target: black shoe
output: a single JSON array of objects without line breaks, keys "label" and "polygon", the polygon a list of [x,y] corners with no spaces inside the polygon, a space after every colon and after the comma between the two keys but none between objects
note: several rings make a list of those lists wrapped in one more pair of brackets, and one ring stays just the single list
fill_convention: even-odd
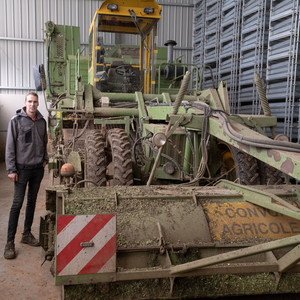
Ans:
[{"label": "black shoe", "polygon": [[27,244],[31,246],[37,247],[41,245],[40,244],[38,240],[33,236],[31,232],[27,234],[23,234],[21,241],[21,243]]},{"label": "black shoe", "polygon": [[12,259],[16,258],[16,254],[14,242],[12,241],[11,241],[7,243],[5,247],[4,258],[7,259]]}]

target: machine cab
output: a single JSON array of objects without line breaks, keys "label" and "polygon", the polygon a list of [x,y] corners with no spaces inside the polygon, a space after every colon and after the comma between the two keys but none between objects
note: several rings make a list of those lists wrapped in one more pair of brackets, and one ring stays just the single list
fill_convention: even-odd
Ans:
[{"label": "machine cab", "polygon": [[157,23],[161,17],[161,6],[154,1],[126,1],[116,0],[112,2],[108,1],[104,1],[101,6],[96,12],[89,30],[89,82],[102,92],[132,93],[136,91],[141,91],[144,93],[150,93],[154,91],[155,85],[155,64],[156,44],[155,42]]}]

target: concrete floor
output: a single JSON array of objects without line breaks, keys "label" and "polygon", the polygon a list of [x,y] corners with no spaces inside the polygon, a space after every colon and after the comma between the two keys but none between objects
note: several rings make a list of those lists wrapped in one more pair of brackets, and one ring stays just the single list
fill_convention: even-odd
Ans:
[{"label": "concrete floor", "polygon": [[[16,236],[15,243],[17,258],[12,260],[6,260],[3,256],[7,235],[7,228],[9,213],[13,195],[13,184],[8,178],[5,169],[5,164],[0,161],[0,251],[0,299],[21,300],[41,300],[39,299],[52,300],[61,299],[61,287],[54,286],[54,279],[49,270],[51,265],[47,260],[41,267],[42,259],[42,249],[39,247],[33,247],[26,245],[20,243],[23,227],[26,202],[26,197],[20,215],[19,224]],[[48,170],[46,167],[45,176],[42,183],[37,202],[35,216],[32,231],[35,236],[38,237],[40,216],[44,214],[45,210],[45,188],[48,178]]]}]

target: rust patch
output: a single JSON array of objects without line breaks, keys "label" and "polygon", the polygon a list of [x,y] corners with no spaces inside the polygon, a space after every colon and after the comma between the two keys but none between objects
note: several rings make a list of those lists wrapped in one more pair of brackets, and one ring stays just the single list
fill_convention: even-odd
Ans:
[{"label": "rust patch", "polygon": [[280,169],[282,170],[280,171],[282,171],[288,174],[288,173],[292,174],[294,171],[294,165],[291,159],[289,158],[287,158],[286,161],[283,162]]},{"label": "rust patch", "polygon": [[248,153],[250,153],[250,146],[248,145],[246,145],[242,143],[238,143],[238,145],[239,149],[243,149]]},{"label": "rust patch", "polygon": [[281,157],[279,152],[275,150],[267,150],[267,153],[268,157],[274,157],[274,160],[277,162],[281,160]]},{"label": "rust patch", "polygon": [[221,126],[221,130],[223,130],[223,133],[224,137],[227,137],[227,135],[225,131],[224,131],[222,127]]},{"label": "rust patch", "polygon": [[258,147],[256,147],[256,149],[257,153],[261,153],[262,152],[262,148]]}]

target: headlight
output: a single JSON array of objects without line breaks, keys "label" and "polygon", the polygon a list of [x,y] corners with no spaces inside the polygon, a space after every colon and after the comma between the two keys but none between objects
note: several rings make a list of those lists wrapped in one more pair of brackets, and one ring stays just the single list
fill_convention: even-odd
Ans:
[{"label": "headlight", "polygon": [[111,3],[107,4],[107,9],[111,11],[119,10],[118,9],[118,5],[116,4]]},{"label": "headlight", "polygon": [[154,12],[154,8],[152,7],[145,7],[144,9],[144,13],[149,14],[153,14]]},{"label": "headlight", "polygon": [[167,139],[166,135],[162,132],[158,132],[153,136],[152,140],[153,144],[159,148],[165,145],[167,140]]}]

